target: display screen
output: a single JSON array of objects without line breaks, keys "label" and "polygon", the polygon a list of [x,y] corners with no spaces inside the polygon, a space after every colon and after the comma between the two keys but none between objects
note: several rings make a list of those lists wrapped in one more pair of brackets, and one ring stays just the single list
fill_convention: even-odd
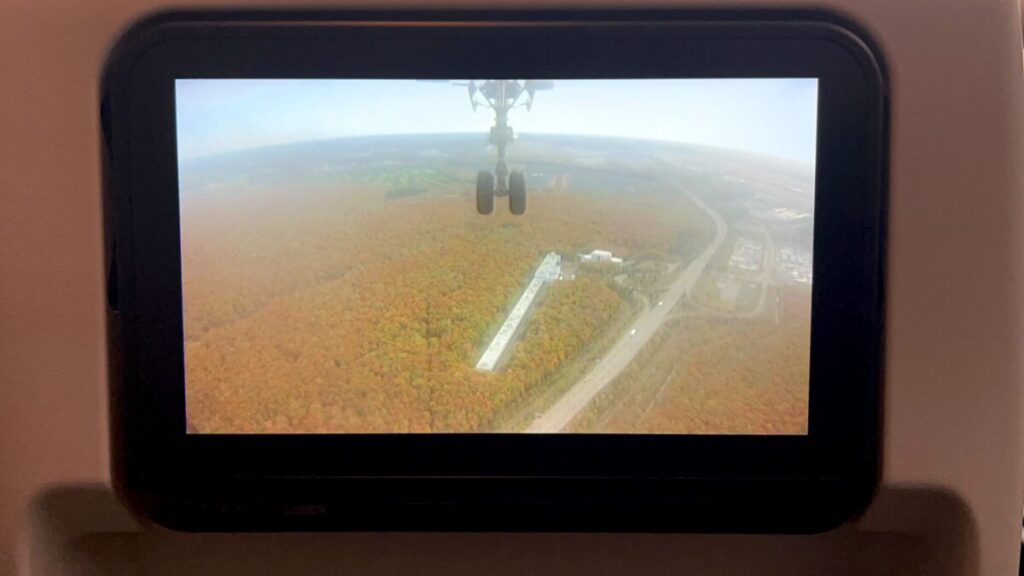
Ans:
[{"label": "display screen", "polygon": [[191,433],[555,433],[803,435],[807,433],[818,84],[814,78],[744,79],[474,80],[178,79],[176,98],[187,431]]}]

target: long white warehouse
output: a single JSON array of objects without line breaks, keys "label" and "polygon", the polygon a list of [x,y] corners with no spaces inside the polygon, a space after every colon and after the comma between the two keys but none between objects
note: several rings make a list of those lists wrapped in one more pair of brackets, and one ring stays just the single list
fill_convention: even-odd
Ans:
[{"label": "long white warehouse", "polygon": [[543,259],[530,282],[503,324],[484,352],[475,368],[480,371],[493,371],[502,357],[526,314],[529,310],[543,285],[548,282],[557,280],[561,271],[561,256],[556,253],[548,253]]}]

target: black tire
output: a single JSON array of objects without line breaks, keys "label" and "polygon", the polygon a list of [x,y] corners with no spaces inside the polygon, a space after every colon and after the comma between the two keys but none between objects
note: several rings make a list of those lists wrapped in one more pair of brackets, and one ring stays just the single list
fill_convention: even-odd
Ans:
[{"label": "black tire", "polygon": [[522,215],[526,209],[526,183],[524,171],[517,171],[510,172],[509,179],[509,204],[511,213],[517,215]]},{"label": "black tire", "polygon": [[477,210],[482,215],[488,215],[493,212],[494,204],[494,194],[495,180],[494,175],[490,172],[485,170],[477,173],[476,196]]}]

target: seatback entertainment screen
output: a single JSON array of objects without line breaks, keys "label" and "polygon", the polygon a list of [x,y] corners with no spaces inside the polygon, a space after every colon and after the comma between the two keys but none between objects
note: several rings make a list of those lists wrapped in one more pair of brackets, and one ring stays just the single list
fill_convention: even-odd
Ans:
[{"label": "seatback entertainment screen", "polygon": [[187,430],[192,434],[373,433],[551,433],[807,435],[818,82],[814,77],[745,79],[477,80],[178,79],[175,83],[184,323]]}]

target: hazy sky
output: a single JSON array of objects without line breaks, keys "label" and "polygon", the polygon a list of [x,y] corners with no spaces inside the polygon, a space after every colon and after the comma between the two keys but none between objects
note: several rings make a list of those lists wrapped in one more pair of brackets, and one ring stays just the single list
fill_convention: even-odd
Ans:
[{"label": "hazy sky", "polygon": [[[554,90],[538,92],[531,112],[519,107],[510,112],[510,123],[517,133],[587,134],[677,141],[730,148],[813,163],[816,139],[817,81],[813,79],[702,79],[694,80],[556,80]],[[485,136],[493,122],[493,112],[480,106],[474,114],[465,89],[448,83],[399,80],[176,80],[179,157],[184,159],[260,146],[361,135],[456,132],[478,132]]]}]

